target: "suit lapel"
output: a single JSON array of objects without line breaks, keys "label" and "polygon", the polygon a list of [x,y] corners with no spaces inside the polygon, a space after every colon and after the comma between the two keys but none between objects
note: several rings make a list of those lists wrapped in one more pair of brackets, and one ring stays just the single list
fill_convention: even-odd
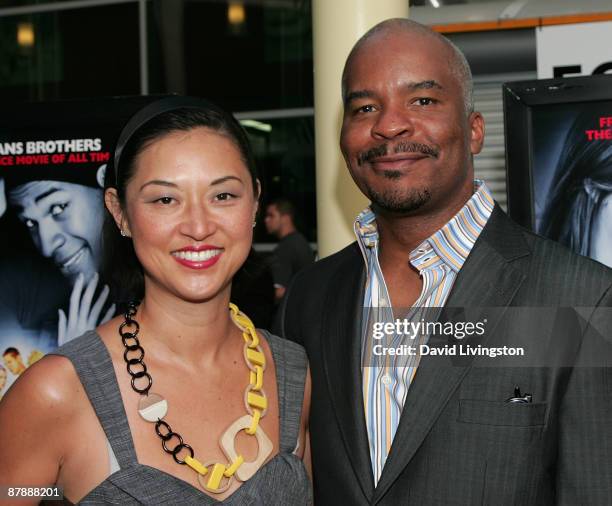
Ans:
[{"label": "suit lapel", "polygon": [[326,297],[323,327],[328,333],[322,337],[323,363],[330,395],[348,459],[354,471],[357,481],[369,502],[373,494],[373,482],[363,404],[361,364],[361,317],[365,280],[365,271],[363,261],[356,247],[356,254],[351,256],[335,274]]},{"label": "suit lapel", "polygon": [[[457,321],[466,318],[463,308],[467,309],[469,322],[478,319],[473,309],[508,306],[525,278],[523,273],[509,264],[511,260],[528,255],[529,251],[519,230],[496,208],[459,273],[446,305],[454,315],[440,320]],[[470,361],[463,362],[460,366],[454,365],[448,357],[437,357],[425,356],[410,387],[390,453],[375,491],[374,503],[381,499],[413,457],[431,429],[437,418],[469,369]],[[495,320],[487,322],[487,335],[491,333],[501,316],[501,311],[493,311]],[[500,236],[505,238],[503,243],[496,242]],[[505,241],[509,241],[510,246],[504,250]]]}]

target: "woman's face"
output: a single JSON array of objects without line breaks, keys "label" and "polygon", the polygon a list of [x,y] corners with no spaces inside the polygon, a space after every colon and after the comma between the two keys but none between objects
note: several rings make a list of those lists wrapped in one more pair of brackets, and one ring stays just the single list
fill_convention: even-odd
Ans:
[{"label": "woman's face", "polygon": [[225,291],[229,292],[231,279],[248,255],[252,240],[252,225],[257,208],[250,174],[236,146],[230,139],[207,128],[198,128],[185,132],[173,132],[155,141],[141,152],[136,159],[136,170],[126,189],[126,212],[118,219],[123,221],[123,230],[132,237],[135,250],[144,270],[146,290],[161,289],[190,302],[205,301]]},{"label": "woman's face", "polygon": [[606,195],[601,202],[598,211],[593,220],[591,232],[590,247],[589,251],[592,258],[612,268],[612,192]]}]

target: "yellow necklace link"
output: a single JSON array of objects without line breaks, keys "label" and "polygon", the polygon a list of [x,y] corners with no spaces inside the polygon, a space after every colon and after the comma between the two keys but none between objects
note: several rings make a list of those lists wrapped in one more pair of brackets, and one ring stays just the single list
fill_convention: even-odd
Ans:
[{"label": "yellow necklace link", "polygon": [[[264,372],[266,365],[265,355],[261,349],[258,335],[252,322],[245,314],[241,312],[235,304],[229,303],[231,320],[241,329],[245,343],[244,348],[244,356],[249,372],[249,382],[245,391],[245,404],[247,411],[251,417],[250,426],[244,431],[250,435],[255,435],[259,427],[259,422],[267,410],[267,398],[262,388]],[[201,476],[206,476],[210,471],[210,476],[205,486],[208,491],[221,493],[220,484],[223,477],[229,478],[233,477],[245,460],[242,455],[238,455],[230,464],[215,463],[212,470],[193,457],[187,456],[183,461]]]},{"label": "yellow necklace link", "polygon": [[[267,412],[267,397],[263,388],[266,359],[257,333],[251,320],[231,302],[229,308],[232,321],[242,332],[244,343],[243,353],[245,362],[249,370],[249,382],[244,391],[244,401],[247,414],[233,422],[220,438],[220,447],[230,462],[226,464],[214,462],[202,463],[193,456],[193,450],[180,439],[180,449],[174,451],[166,450],[174,455],[176,462],[188,465],[198,474],[198,480],[203,488],[213,493],[221,493],[228,489],[234,477],[241,481],[249,479],[261,466],[273,449],[273,445],[259,424],[260,420]],[[150,380],[148,388],[142,390],[139,412],[145,420],[169,427],[163,420],[167,412],[167,403],[162,396],[148,392],[153,380]],[[254,461],[245,463],[243,456],[237,453],[235,447],[235,437],[241,429],[248,434],[256,437],[258,444],[258,454]],[[186,447],[192,455],[187,455],[182,461],[178,460],[178,455]],[[126,325],[137,325],[132,318],[136,310],[134,309]],[[225,477],[227,481],[222,487],[221,483]],[[158,432],[159,437],[168,437]],[[202,480],[207,475],[207,481]]]}]

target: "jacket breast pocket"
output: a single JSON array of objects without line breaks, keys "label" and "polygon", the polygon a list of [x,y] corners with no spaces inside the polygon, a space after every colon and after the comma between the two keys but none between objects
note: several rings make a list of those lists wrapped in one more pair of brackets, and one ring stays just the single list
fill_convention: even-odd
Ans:
[{"label": "jacket breast pocket", "polygon": [[547,403],[506,403],[502,401],[489,401],[465,399],[460,399],[458,421],[460,422],[493,426],[520,427],[541,427],[545,425],[545,420],[547,407]]}]

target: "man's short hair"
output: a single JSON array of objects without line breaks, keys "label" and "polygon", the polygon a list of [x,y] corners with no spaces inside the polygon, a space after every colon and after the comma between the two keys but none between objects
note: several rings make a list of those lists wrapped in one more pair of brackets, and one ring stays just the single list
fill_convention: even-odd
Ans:
[{"label": "man's short hair", "polygon": [[274,205],[278,211],[282,215],[289,215],[293,220],[295,216],[295,207],[292,202],[285,198],[279,198],[271,201],[268,205]]},{"label": "man's short hair", "polygon": [[3,354],[3,357],[7,355],[11,355],[15,358],[16,358],[21,355],[20,354],[20,353],[16,348],[12,347],[10,347],[6,349]]},{"label": "man's short hair", "polygon": [[466,114],[470,114],[474,111],[473,92],[473,80],[471,70],[468,62],[461,50],[449,39],[428,27],[409,19],[401,18],[394,18],[380,22],[365,33],[356,43],[351,50],[347,58],[342,75],[342,99],[344,104],[347,94],[347,75],[349,64],[361,47],[370,39],[378,34],[397,30],[429,37],[438,40],[448,47],[451,53],[451,60],[449,64],[451,72],[459,82],[462,88],[464,105]]}]

